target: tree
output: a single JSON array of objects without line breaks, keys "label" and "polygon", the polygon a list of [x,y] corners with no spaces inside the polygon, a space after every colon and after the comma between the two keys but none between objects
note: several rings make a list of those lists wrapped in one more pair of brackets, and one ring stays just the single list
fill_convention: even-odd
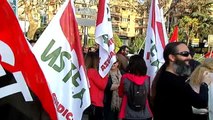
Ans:
[{"label": "tree", "polygon": [[146,35],[139,35],[137,36],[136,36],[134,40],[132,40],[129,46],[131,51],[129,52],[134,53],[138,53],[142,48],[143,50],[144,46],[145,37],[144,36]]},{"label": "tree", "polygon": [[94,46],[96,42],[95,43],[94,35],[93,37],[89,37],[88,43],[86,44],[90,47],[93,47]]},{"label": "tree", "polygon": [[117,34],[113,34],[113,37],[115,45],[115,51],[116,53],[123,44],[122,42]]},{"label": "tree", "polygon": [[[209,8],[211,8],[213,4],[213,2],[211,2],[208,0],[199,0],[196,2],[192,2],[189,7],[191,10],[191,12],[190,17],[193,18],[197,18],[199,22],[199,24],[195,35],[197,35],[195,36],[201,40],[204,40],[206,37],[207,39],[208,34],[212,34],[213,32],[213,28],[212,30],[213,24],[213,18],[209,15],[211,15],[211,12]],[[201,42],[203,41],[199,41]]]},{"label": "tree", "polygon": [[[44,27],[45,25],[46,23],[47,25],[52,18],[60,6],[65,1],[63,0],[20,0],[18,1],[19,19],[21,20],[30,22],[29,23],[29,27],[27,32],[27,36],[29,39],[33,39],[34,35],[36,31],[39,27]],[[43,24],[44,26],[42,26]]]},{"label": "tree", "polygon": [[[187,0],[183,1],[177,0],[178,1],[176,5],[177,6],[173,6],[173,10],[170,14],[174,17],[172,19],[176,18],[178,20],[174,21],[174,19],[171,24],[171,26],[178,24],[179,28],[179,40],[181,40],[188,43],[188,44],[195,38],[199,38],[201,41],[207,38],[208,34],[213,34],[213,28],[212,30],[213,24],[213,18],[209,16],[211,15],[209,7],[210,8],[211,8],[213,4],[213,2],[209,0],[198,0],[195,2],[191,0]],[[176,23],[174,22],[179,21]]]},{"label": "tree", "polygon": [[187,43],[188,46],[190,42],[191,41],[196,37],[195,34],[197,31],[199,24],[200,24],[198,19],[196,18],[192,18],[188,16],[184,16],[183,18],[179,20],[179,26],[178,24],[179,28],[179,33],[181,34],[178,39],[182,41]]}]

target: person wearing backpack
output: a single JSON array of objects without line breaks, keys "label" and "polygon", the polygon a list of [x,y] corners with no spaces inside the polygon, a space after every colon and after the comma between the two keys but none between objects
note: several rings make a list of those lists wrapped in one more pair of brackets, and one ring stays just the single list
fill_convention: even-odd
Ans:
[{"label": "person wearing backpack", "polygon": [[150,108],[149,105],[148,99],[149,95],[150,81],[149,76],[146,75],[147,71],[147,67],[143,58],[139,55],[134,55],[130,57],[129,63],[127,69],[128,71],[122,77],[121,82],[119,88],[119,96],[122,97],[122,102],[119,115],[119,118],[125,120],[151,120],[152,118],[152,113]]}]

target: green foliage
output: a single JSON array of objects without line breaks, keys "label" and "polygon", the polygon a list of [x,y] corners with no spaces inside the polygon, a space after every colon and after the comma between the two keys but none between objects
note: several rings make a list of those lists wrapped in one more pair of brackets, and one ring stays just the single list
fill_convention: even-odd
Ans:
[{"label": "green foliage", "polygon": [[144,47],[145,38],[144,35],[140,35],[134,38],[136,39],[132,40],[131,40],[129,47],[130,47],[130,53],[138,53],[142,47],[143,49]]},{"label": "green foliage", "polygon": [[113,38],[115,45],[115,51],[116,53],[123,44],[118,35],[116,33],[115,35],[114,33]]},{"label": "green foliage", "polygon": [[[113,38],[115,45],[115,51],[116,53],[123,44],[121,40],[120,39],[116,33],[115,35],[114,33]],[[87,46],[90,47],[94,46],[96,42],[95,43],[95,39],[92,39],[95,37],[89,37],[89,39],[87,43]]]},{"label": "green foliage", "polygon": [[180,35],[178,39],[185,42],[189,42],[189,41],[194,39],[196,37],[195,35],[197,32],[199,24],[200,24],[198,19],[196,18],[192,18],[189,16],[184,16],[183,18],[179,20],[179,26],[178,24],[179,28],[179,31]]},{"label": "green foliage", "polygon": [[210,13],[209,8],[212,6],[213,2],[210,2],[206,0],[199,0],[196,2],[192,2],[188,7],[190,10],[190,12],[184,14],[181,18],[178,23],[179,29],[179,40],[189,43],[189,41],[193,40],[195,38],[199,38],[201,42],[208,37],[209,34],[213,34],[213,19],[210,15]]},{"label": "green foliage", "polygon": [[197,61],[201,62],[206,58],[201,54],[196,54],[198,53],[195,54],[193,59],[197,60]]},{"label": "green foliage", "polygon": [[95,45],[95,41],[94,37],[90,37],[87,42],[87,46],[90,47],[94,46]]}]

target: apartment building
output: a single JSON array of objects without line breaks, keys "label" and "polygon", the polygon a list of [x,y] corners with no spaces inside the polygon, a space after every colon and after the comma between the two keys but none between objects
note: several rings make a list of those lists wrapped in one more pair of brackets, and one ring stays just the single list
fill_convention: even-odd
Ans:
[{"label": "apartment building", "polygon": [[[145,34],[146,29],[147,25],[148,16],[147,11],[147,6],[143,5],[140,1],[144,1],[142,0],[110,0],[110,6],[112,22],[113,30],[114,34],[117,34],[126,44],[128,40],[130,40],[134,39],[137,36],[141,34]],[[47,2],[47,1],[40,2],[37,0],[33,0],[35,1],[27,1],[29,2],[19,1],[18,3],[20,7],[18,9],[19,20],[24,22],[23,23],[23,28],[25,32],[31,33],[31,34],[27,36],[31,39],[33,39],[33,34],[34,36],[36,30],[42,26],[43,24],[47,25],[60,7],[62,3],[63,5],[64,0],[56,0]],[[91,41],[95,39],[95,25],[97,16],[97,12],[98,0],[75,0],[74,2],[76,10],[77,22],[78,20],[80,34],[82,38],[83,43],[86,43],[91,40]],[[25,29],[27,28],[26,23],[30,26],[34,26],[34,29],[29,29],[31,30]],[[30,12],[28,12],[24,9],[30,9]]]},{"label": "apartment building", "polygon": [[138,7],[142,7],[138,1],[132,0],[122,0],[118,1],[116,0],[112,0],[110,1],[111,15],[113,27],[113,31],[123,40],[127,40],[134,39],[134,37],[140,34],[144,34],[146,30],[148,17],[147,15],[147,11],[139,11],[140,8]]},{"label": "apartment building", "polygon": [[[123,39],[123,43],[127,45],[128,41],[134,39],[137,35],[141,34],[145,34],[147,23],[148,17],[147,10],[139,10],[145,7],[142,4],[136,0],[110,0],[110,6],[112,22],[113,32],[119,36],[122,41]],[[87,3],[83,0],[76,0],[75,3],[77,18],[79,22],[79,25],[80,33],[85,43],[86,41],[87,40],[94,39],[95,27],[95,23],[97,15],[97,1],[88,1]],[[87,12],[82,9],[87,9],[87,11],[92,11],[87,13],[85,13]],[[96,14],[95,15],[94,10],[96,10]],[[87,7],[89,8],[84,8]],[[89,38],[84,38],[87,37]]]}]

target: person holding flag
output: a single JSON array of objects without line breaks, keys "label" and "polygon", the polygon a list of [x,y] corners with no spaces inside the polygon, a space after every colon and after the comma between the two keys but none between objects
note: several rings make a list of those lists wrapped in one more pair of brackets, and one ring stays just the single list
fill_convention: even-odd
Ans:
[{"label": "person holding flag", "polygon": [[74,12],[74,5],[73,0],[66,0],[40,37],[33,48],[34,53],[43,71],[49,85],[55,105],[57,112],[58,119],[61,120],[67,119],[68,120],[81,120],[83,112],[90,104],[90,96],[88,84],[88,80],[86,74],[81,44],[78,28]]},{"label": "person holding flag", "polygon": [[56,110],[54,106],[53,100],[44,75],[30,48],[30,45],[28,44],[20,27],[16,17],[12,9],[6,0],[0,0],[0,18],[1,16],[0,23],[0,114],[0,119],[5,120],[57,120]]}]

